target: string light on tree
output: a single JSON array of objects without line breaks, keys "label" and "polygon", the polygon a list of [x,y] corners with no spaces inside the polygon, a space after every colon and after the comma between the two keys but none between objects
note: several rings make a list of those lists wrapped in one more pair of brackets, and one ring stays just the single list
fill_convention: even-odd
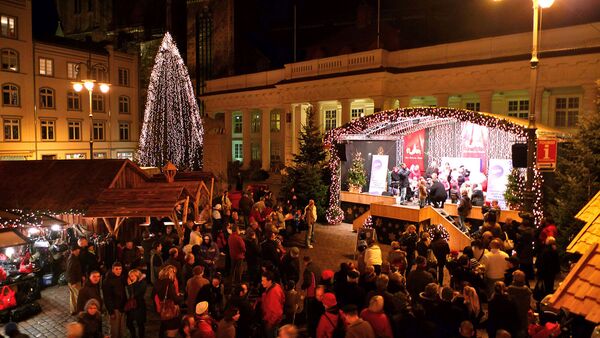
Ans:
[{"label": "string light on tree", "polygon": [[203,128],[199,109],[187,69],[170,34],[166,32],[156,57],[150,80],[144,116],[144,120],[137,157],[139,162],[143,166],[151,166],[162,167],[169,160],[181,170],[197,170],[202,168],[203,146]]}]

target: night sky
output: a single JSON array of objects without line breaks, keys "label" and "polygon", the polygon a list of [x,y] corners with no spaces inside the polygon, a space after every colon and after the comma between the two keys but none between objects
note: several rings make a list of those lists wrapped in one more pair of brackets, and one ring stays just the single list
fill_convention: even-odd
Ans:
[{"label": "night sky", "polygon": [[[315,57],[323,57],[346,52],[354,52],[373,48],[376,38],[376,0],[235,0],[236,54],[250,55],[241,65],[240,72],[249,72],[258,64],[263,64],[262,68],[276,68],[293,61],[293,7],[297,5],[298,60]],[[381,0],[381,10],[382,42],[385,48],[391,50],[417,47],[489,36],[531,31],[532,19],[531,0]],[[557,0],[550,9],[544,10],[543,29],[600,21],[600,0]],[[33,0],[33,20],[36,37],[54,33],[58,19],[53,0]],[[178,9],[174,10],[175,25],[183,25],[172,29],[185,32],[185,20],[179,20],[185,16],[184,0],[172,0]],[[153,8],[160,7],[166,0],[130,0],[151,4]],[[182,47],[185,37],[180,37],[178,43]],[[153,26],[162,26],[163,22],[152,22]],[[260,58],[263,62],[256,62],[255,58]],[[357,25],[359,21],[364,25]]]}]

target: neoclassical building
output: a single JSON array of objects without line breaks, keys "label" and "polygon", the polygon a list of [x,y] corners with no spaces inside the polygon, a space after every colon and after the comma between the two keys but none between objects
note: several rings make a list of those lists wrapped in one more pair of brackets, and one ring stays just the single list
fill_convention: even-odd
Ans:
[{"label": "neoclassical building", "polygon": [[[2,93],[0,100],[0,118],[2,125],[2,132],[0,136],[0,160],[35,159],[90,159],[89,148],[90,133],[94,135],[94,158],[132,158],[137,147],[140,127],[138,73],[138,55],[114,51],[112,47],[101,48],[94,44],[89,44],[58,37],[43,41],[34,39],[32,32],[32,17],[31,0],[0,0],[0,89]],[[90,102],[88,91],[74,92],[72,83],[89,77],[99,82],[111,83],[109,93],[102,94],[96,85]],[[90,107],[93,113],[93,120],[89,118]]]},{"label": "neoclassical building", "polygon": [[[226,172],[227,162],[238,160],[247,168],[251,160],[260,160],[263,169],[272,169],[290,162],[294,153],[298,152],[298,137],[306,117],[306,109],[310,106],[317,111],[318,124],[323,131],[330,130],[362,116],[397,107],[432,106],[463,108],[515,117],[526,118],[529,109],[531,33],[521,33],[391,52],[381,49],[289,64],[282,69],[216,79],[207,81],[205,94],[200,97],[205,104],[206,120],[205,169],[217,172]],[[597,111],[595,102],[597,93],[595,81],[600,78],[600,23],[595,23],[542,31],[536,110],[537,123],[573,132],[580,116]]]}]

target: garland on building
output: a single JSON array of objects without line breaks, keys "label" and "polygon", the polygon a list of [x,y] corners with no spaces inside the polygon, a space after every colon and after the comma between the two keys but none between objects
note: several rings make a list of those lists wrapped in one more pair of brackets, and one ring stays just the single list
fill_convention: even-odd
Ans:
[{"label": "garland on building", "polygon": [[[403,118],[409,118],[431,116],[441,118],[452,118],[462,122],[469,122],[491,128],[496,128],[503,131],[508,132],[520,138],[526,138],[526,128],[510,121],[481,113],[463,109],[446,108],[436,107],[411,107],[385,111],[357,119],[339,128],[331,130],[325,135],[324,142],[326,147],[330,149],[330,157],[328,165],[331,174],[332,180],[329,190],[329,205],[326,215],[327,221],[331,224],[339,224],[343,219],[343,213],[340,207],[340,160],[334,145],[338,143],[344,135],[353,134],[360,134],[366,129],[381,124],[393,122]],[[536,196],[535,204],[541,206],[542,196],[542,189],[538,189],[542,184],[541,176],[538,172],[534,185]],[[541,207],[536,208],[536,218],[543,212]]]},{"label": "garland on building", "polygon": [[144,119],[137,157],[139,162],[143,166],[163,167],[169,160],[182,170],[197,170],[202,168],[203,148],[203,128],[199,110],[187,69],[170,34],[166,33],[157,54],[151,76],[144,115]]}]

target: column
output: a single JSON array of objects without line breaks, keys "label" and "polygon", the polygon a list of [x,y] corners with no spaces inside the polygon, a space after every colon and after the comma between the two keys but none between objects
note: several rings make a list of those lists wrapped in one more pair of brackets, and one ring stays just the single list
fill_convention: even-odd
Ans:
[{"label": "column", "polygon": [[347,123],[351,121],[351,104],[353,100],[349,99],[342,99],[340,100],[342,109],[341,110],[341,125],[345,125]]},{"label": "column", "polygon": [[261,119],[261,157],[262,163],[261,167],[263,170],[270,171],[270,154],[271,156],[270,141],[271,134],[270,129],[270,116],[271,110],[268,108],[262,108]]},{"label": "column", "polygon": [[[224,114],[224,120],[225,146],[225,151],[227,151],[226,155],[225,157],[227,162],[233,161],[232,160],[232,116],[233,112],[231,111],[225,111]],[[205,152],[204,156],[208,155]]]},{"label": "column", "polygon": [[372,98],[374,103],[374,111],[375,113],[380,111],[387,110],[391,109],[393,105],[393,99],[389,97],[383,96],[376,96]]},{"label": "column", "polygon": [[493,91],[478,91],[477,93],[479,97],[480,109],[481,112],[486,112],[491,113],[492,111],[492,101]]},{"label": "column", "polygon": [[536,100],[534,108],[535,109],[535,113],[536,123],[538,122],[536,121],[542,121],[543,100],[543,96],[544,94],[545,88],[541,87],[537,87],[539,88],[536,88]]},{"label": "column", "polygon": [[246,169],[250,168],[251,158],[252,160],[251,145],[251,109],[242,109],[242,127],[243,163],[242,168]]},{"label": "column", "polygon": [[302,114],[302,104],[294,104],[292,112],[292,138],[293,136],[292,145],[292,154],[297,154],[299,151],[299,136],[302,129],[302,122],[301,118]]},{"label": "column", "polygon": [[448,105],[448,101],[449,95],[446,93],[439,93],[441,94],[437,94],[433,95],[436,97],[436,106],[439,107],[447,107]]},{"label": "column", "polygon": [[402,108],[409,107],[411,97],[409,96],[400,96],[397,98],[399,102],[399,108]]}]

